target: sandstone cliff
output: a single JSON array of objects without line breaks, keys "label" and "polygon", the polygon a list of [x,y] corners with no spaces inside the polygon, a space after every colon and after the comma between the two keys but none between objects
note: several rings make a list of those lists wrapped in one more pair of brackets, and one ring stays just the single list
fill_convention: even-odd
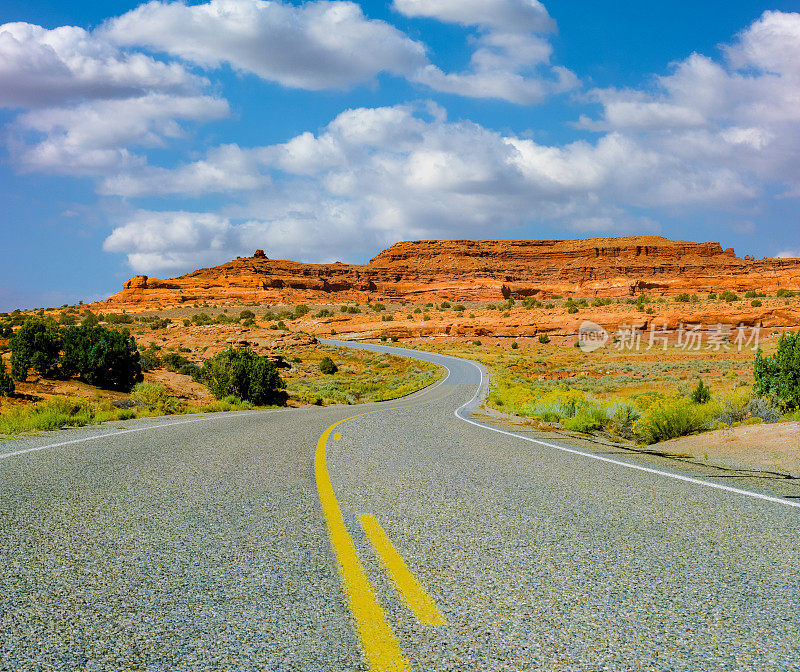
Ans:
[{"label": "sandstone cliff", "polygon": [[800,259],[767,259],[739,258],[732,249],[723,249],[720,244],[670,240],[656,236],[565,240],[413,241],[397,243],[364,264],[313,264],[268,259],[260,249],[252,258],[240,258],[217,267],[198,270],[168,281],[139,275],[124,283],[122,291],[106,300],[105,307],[144,308],[198,302],[230,303],[333,302],[376,300],[496,300],[534,296],[542,298],[555,294],[580,297],[633,295],[643,292],[653,295],[673,295],[684,292],[701,293],[723,290],[773,292],[780,288],[800,290]]}]

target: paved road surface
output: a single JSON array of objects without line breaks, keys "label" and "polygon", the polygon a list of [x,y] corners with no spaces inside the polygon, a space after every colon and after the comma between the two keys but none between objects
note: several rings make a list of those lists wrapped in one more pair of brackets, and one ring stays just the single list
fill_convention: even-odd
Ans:
[{"label": "paved road surface", "polygon": [[[337,544],[351,544],[399,654],[395,670],[800,670],[800,509],[778,496],[772,501],[586,457],[484,429],[459,419],[454,412],[474,397],[481,375],[472,363],[419,353],[450,368],[447,381],[405,400],[383,404],[149,419],[53,433],[1,444],[0,470],[0,670],[366,670],[364,626],[353,618],[353,599],[337,571]],[[322,508],[314,468],[319,437],[333,424],[353,415],[323,441],[326,470],[344,530],[332,547],[330,509]],[[421,622],[397,587],[402,584],[439,615],[439,626]]]}]

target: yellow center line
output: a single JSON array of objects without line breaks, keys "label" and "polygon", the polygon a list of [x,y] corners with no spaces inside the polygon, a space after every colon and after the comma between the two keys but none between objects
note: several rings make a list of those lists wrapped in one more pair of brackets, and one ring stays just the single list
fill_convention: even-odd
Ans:
[{"label": "yellow center line", "polygon": [[315,474],[320,501],[326,520],[332,545],[336,554],[339,572],[350,609],[354,617],[368,667],[371,672],[411,672],[410,665],[386,619],[385,615],[366,574],[352,539],[345,526],[342,514],[331,483],[326,461],[326,443],[333,429],[352,418],[348,418],[332,425],[323,433],[318,442],[315,457]]},{"label": "yellow center line", "polygon": [[445,625],[446,621],[440,614],[434,601],[427,593],[408,567],[375,517],[371,514],[360,514],[359,519],[364,530],[407,605],[421,623],[434,626]]}]

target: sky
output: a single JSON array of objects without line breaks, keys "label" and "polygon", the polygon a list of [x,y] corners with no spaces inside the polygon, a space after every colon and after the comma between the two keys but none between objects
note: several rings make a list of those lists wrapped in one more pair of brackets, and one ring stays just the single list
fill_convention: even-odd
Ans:
[{"label": "sky", "polygon": [[109,2],[0,0],[0,311],[104,299],[135,273],[168,278],[263,249],[269,257],[315,262],[364,262],[394,242],[411,239],[566,238],[654,234],[682,240],[713,241],[755,257],[800,255],[800,0],[766,4],[749,0],[599,3],[595,0],[422,0],[286,2],[279,0]]}]

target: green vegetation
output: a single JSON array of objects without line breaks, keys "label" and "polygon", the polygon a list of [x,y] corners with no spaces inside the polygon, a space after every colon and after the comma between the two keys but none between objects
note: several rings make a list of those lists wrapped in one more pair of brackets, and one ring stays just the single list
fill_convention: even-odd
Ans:
[{"label": "green vegetation", "polygon": [[216,398],[221,400],[231,396],[259,405],[283,405],[286,401],[285,383],[278,374],[276,365],[266,357],[261,357],[249,348],[230,348],[205,361],[196,374],[196,379],[205,384]]},{"label": "green vegetation", "polygon": [[696,387],[692,392],[690,397],[692,401],[697,404],[707,404],[711,399],[711,392],[709,387],[700,379]]},{"label": "green vegetation", "polygon": [[334,362],[331,357],[325,355],[319,364],[319,371],[325,375],[331,375],[337,373],[338,369],[337,365]]},{"label": "green vegetation", "polygon": [[28,318],[16,332],[11,340],[12,353],[11,357],[12,377],[19,381],[25,381],[31,368],[42,377],[52,379],[78,377],[88,383],[106,389],[129,391],[136,382],[141,379],[141,368],[135,342],[127,329],[118,331],[99,326],[67,326],[59,328],[53,320]]},{"label": "green vegetation", "polygon": [[706,405],[698,405],[684,398],[659,400],[648,407],[643,416],[633,426],[634,433],[639,440],[646,444],[651,444],[696,433],[702,430],[712,418],[713,410]]},{"label": "green vegetation", "polygon": [[756,354],[754,368],[755,384],[754,388],[757,394],[768,397],[784,410],[793,410],[800,407],[800,332],[782,334],[778,343],[777,351],[771,357],[764,357],[760,348]]},{"label": "green vegetation", "polygon": [[[438,376],[438,368],[433,364],[390,355],[344,349],[323,347],[307,347],[303,358],[303,365],[286,373],[287,388],[292,398],[304,403],[320,405],[335,404],[352,404],[391,400],[408,395],[432,383]],[[336,373],[319,376],[320,365],[325,358],[335,359],[338,366]]]},{"label": "green vegetation", "polygon": [[127,329],[116,331],[99,326],[89,327],[88,326],[71,327],[62,331],[63,345],[63,353],[61,357],[61,375],[68,377],[77,377],[92,385],[105,389],[129,391],[135,383],[143,379],[136,344]]},{"label": "green vegetation", "polygon": [[0,357],[0,396],[10,396],[14,394],[15,388],[14,382],[13,380],[6,370],[4,361]]},{"label": "green vegetation", "polygon": [[550,337],[546,334],[540,334],[538,337],[538,342],[542,344],[546,344],[550,343]]}]

